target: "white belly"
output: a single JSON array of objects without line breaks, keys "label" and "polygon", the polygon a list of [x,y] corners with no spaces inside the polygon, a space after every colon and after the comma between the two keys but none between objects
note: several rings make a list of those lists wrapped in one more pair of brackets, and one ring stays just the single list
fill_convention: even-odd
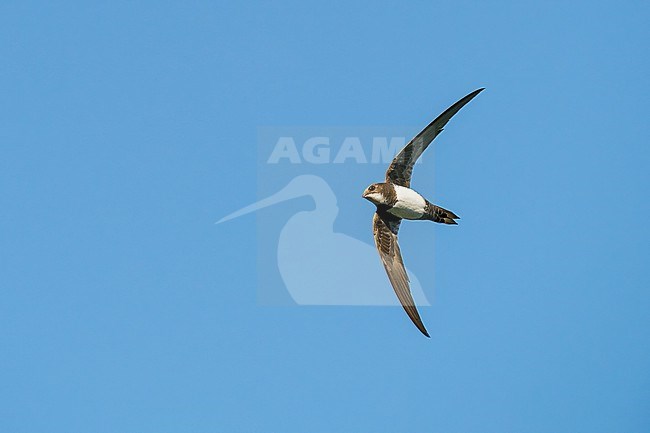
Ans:
[{"label": "white belly", "polygon": [[408,219],[417,219],[423,216],[424,214],[426,202],[422,196],[416,192],[408,188],[396,185],[394,185],[395,191],[396,191],[397,201],[393,207],[388,211],[392,214],[401,218]]}]

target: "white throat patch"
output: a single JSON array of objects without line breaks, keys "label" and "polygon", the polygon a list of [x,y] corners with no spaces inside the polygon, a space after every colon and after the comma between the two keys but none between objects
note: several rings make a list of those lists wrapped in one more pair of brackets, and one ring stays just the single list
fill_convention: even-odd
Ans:
[{"label": "white throat patch", "polygon": [[376,204],[383,204],[385,199],[385,197],[379,192],[374,192],[369,194],[365,197],[367,198],[372,202]]}]

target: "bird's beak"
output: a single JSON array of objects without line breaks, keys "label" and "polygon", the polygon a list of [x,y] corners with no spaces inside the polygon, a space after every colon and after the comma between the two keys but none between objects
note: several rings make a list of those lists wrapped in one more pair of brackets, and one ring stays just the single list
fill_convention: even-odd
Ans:
[{"label": "bird's beak", "polygon": [[308,191],[301,191],[294,187],[292,183],[289,184],[281,190],[274,194],[257,202],[247,206],[220,219],[216,224],[219,224],[224,222],[244,215],[256,211],[260,209],[304,195],[308,193]]}]

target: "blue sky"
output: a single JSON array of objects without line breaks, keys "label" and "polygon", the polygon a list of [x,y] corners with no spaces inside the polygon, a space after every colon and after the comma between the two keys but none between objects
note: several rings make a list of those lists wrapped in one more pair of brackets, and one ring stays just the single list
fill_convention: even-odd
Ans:
[{"label": "blue sky", "polygon": [[[444,2],[383,3],[115,2],[9,2],[0,5],[0,240],[0,431],[15,432],[472,432],[646,432],[650,427],[650,303],[649,152],[648,148],[650,7],[645,2]],[[423,338],[398,307],[260,305],[257,226],[274,212],[285,217],[313,205],[303,198],[219,225],[214,221],[258,199],[259,127],[399,126],[414,133],[450,104],[479,86],[487,89],[456,116],[417,169],[413,183],[462,216],[460,227],[405,223],[400,235],[404,257],[434,301],[421,312],[432,338]],[[368,182],[382,180],[384,165],[343,165],[336,183],[339,212],[334,229],[370,244],[371,206],[359,197]]]}]

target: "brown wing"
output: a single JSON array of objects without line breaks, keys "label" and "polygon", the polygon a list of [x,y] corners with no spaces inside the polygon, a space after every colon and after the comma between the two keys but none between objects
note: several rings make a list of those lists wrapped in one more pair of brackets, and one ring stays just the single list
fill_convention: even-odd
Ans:
[{"label": "brown wing", "polygon": [[407,314],[420,331],[426,336],[430,337],[422,322],[410,292],[409,281],[403,262],[398,242],[397,235],[401,219],[384,212],[380,213],[375,213],[373,220],[373,230],[375,242],[377,249],[390,281],[398,298]]},{"label": "brown wing", "polygon": [[393,160],[386,173],[386,180],[405,187],[410,187],[410,183],[414,164],[428,146],[441,131],[451,118],[465,105],[481,92],[485,88],[481,88],[469,94],[451,106],[434,120],[408,143],[398,154]]}]

